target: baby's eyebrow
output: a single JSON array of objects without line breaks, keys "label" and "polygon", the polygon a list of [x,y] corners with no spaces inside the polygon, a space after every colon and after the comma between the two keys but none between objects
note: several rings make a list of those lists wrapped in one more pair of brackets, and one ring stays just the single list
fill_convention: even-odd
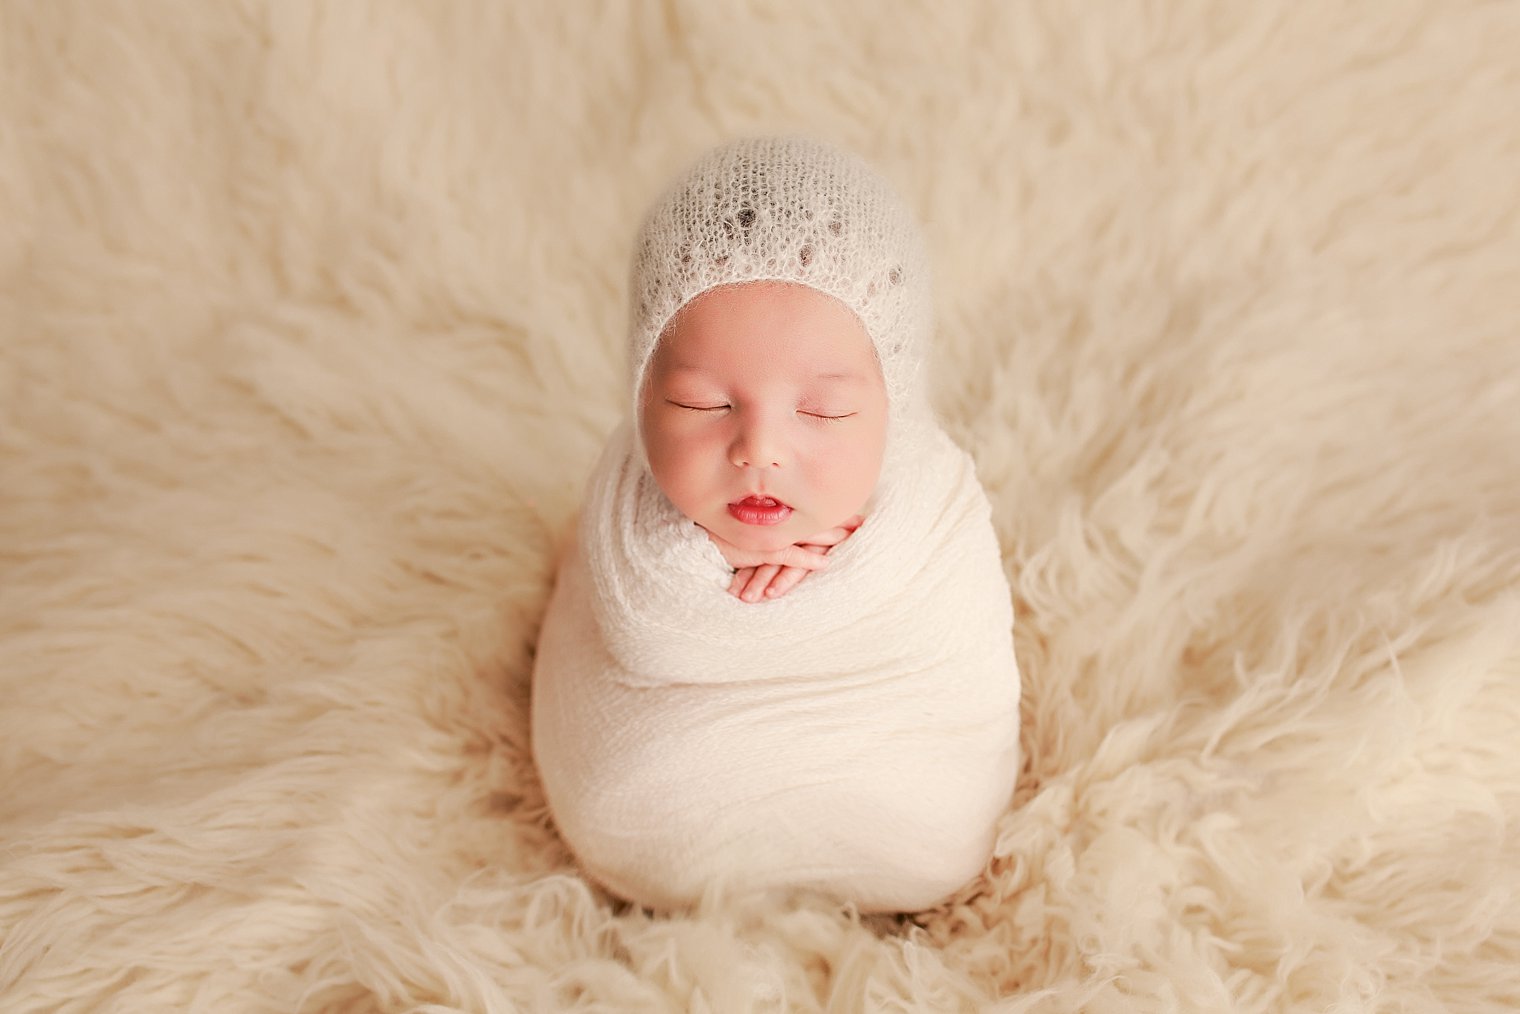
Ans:
[{"label": "baby's eyebrow", "polygon": [[[813,379],[819,381],[844,381],[861,382],[866,379],[863,374],[853,371],[831,371],[816,374]],[[706,376],[712,373],[709,369],[699,364],[678,362],[671,365],[668,372],[672,374],[688,373]]]},{"label": "baby's eyebrow", "polygon": [[679,362],[673,364],[668,368],[668,372],[673,373],[693,373],[706,374],[710,372],[707,368],[696,364]]}]

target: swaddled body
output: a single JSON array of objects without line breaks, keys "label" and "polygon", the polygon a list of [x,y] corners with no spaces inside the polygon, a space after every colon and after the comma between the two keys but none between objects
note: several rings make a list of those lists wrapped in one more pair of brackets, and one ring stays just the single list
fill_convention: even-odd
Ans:
[{"label": "swaddled body", "polygon": [[[590,483],[575,547],[564,562],[541,636],[534,678],[534,750],[559,830],[591,875],[622,896],[659,908],[691,903],[710,886],[815,888],[873,910],[912,910],[935,904],[973,877],[989,857],[995,820],[1009,802],[1017,769],[1018,677],[1011,641],[1012,610],[986,503],[970,461],[931,420],[914,374],[922,264],[910,247],[880,243],[889,254],[875,279],[836,270],[851,263],[839,256],[833,277],[859,280],[857,291],[835,280],[828,291],[858,314],[875,346],[892,412],[882,464],[858,531],[832,550],[828,564],[781,598],[753,604],[728,593],[732,570],[714,533],[693,522],[663,489],[634,421],[614,433]],[[739,172],[748,208],[796,202],[797,180],[766,195],[764,182],[809,159],[830,188],[845,189],[835,153],[804,142],[775,141],[710,158],[687,192],[707,193],[706,175]],[[651,344],[677,309],[711,286],[712,267],[665,291],[673,306],[636,306],[632,355],[638,392]],[[814,284],[805,270],[777,271],[774,243],[746,267],[742,255],[765,245],[730,236],[731,247],[704,262],[731,271],[718,284],[738,284],[758,278]],[[813,253],[792,263],[805,269],[830,251],[815,232],[801,241]],[[870,225],[858,208],[842,219],[858,230]],[[880,295],[901,288],[895,304]]]}]

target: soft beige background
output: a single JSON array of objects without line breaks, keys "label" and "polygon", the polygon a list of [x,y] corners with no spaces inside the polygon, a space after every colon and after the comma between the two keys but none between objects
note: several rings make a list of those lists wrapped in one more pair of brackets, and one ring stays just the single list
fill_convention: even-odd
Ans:
[{"label": "soft beige background", "polygon": [[[940,3],[517,3],[0,2],[0,1010],[472,1010],[1495,1011],[1520,1007],[1520,53],[1520,6],[1507,3]],[[895,180],[922,217],[936,256],[941,339],[935,386],[948,427],[977,457],[1015,587],[1028,761],[991,870],[956,904],[903,923],[861,922],[817,902],[765,901],[670,919],[625,910],[583,882],[549,825],[527,747],[528,672],[560,532],[619,404],[625,258],[640,211],[667,177],[705,146],[739,132],[804,129],[860,150]]]}]

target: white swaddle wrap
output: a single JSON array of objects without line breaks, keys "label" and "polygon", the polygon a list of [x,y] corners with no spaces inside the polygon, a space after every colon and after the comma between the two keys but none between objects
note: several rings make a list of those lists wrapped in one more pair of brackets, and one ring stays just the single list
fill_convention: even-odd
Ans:
[{"label": "white swaddle wrap", "polygon": [[690,904],[711,886],[815,888],[870,910],[913,910],[936,904],[975,876],[989,857],[995,821],[1009,803],[1018,769],[1018,676],[1012,645],[1012,607],[987,504],[970,459],[922,410],[894,412],[882,472],[860,528],[831,552],[831,563],[779,599],[748,604],[727,592],[733,571],[703,530],[678,512],[651,476],[633,423],[614,432],[590,481],[574,547],[563,562],[539,641],[533,687],[533,749],[557,828],[590,875],[620,895],[657,908]]}]

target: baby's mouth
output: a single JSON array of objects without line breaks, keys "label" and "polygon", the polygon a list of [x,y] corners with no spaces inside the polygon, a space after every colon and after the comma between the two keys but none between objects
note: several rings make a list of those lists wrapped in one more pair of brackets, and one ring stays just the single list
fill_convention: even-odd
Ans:
[{"label": "baby's mouth", "polygon": [[786,519],[793,512],[791,507],[771,497],[755,495],[750,495],[739,501],[730,503],[728,509],[731,515],[743,523],[764,526],[775,525]]}]

